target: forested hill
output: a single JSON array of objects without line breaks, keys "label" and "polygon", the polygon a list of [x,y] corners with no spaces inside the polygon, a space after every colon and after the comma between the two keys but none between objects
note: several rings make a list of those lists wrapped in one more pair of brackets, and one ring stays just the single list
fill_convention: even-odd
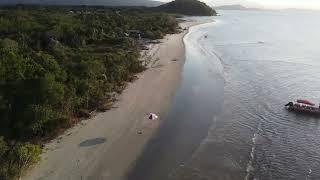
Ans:
[{"label": "forested hill", "polygon": [[155,8],[159,9],[158,10],[171,13],[176,13],[185,15],[200,16],[212,16],[217,14],[216,11],[204,3],[197,0],[176,0]]},{"label": "forested hill", "polygon": [[27,4],[42,5],[88,5],[107,6],[147,6],[149,7],[158,6],[164,3],[159,1],[153,0],[0,0],[0,5],[7,5],[24,4],[29,5]]}]

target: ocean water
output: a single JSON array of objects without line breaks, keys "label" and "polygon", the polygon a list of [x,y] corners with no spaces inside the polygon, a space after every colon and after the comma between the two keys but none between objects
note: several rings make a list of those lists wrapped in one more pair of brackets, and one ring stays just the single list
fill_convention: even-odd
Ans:
[{"label": "ocean water", "polygon": [[128,180],[283,180],[320,180],[320,118],[292,113],[284,109],[284,104],[295,99],[304,98],[312,100],[316,103],[320,102],[320,20],[320,12],[312,11],[220,11],[221,16],[213,17],[215,22],[198,26],[191,28],[190,32],[184,39],[186,46],[186,61],[182,74],[182,81],[167,117],[159,130],[148,144],[128,175]]}]

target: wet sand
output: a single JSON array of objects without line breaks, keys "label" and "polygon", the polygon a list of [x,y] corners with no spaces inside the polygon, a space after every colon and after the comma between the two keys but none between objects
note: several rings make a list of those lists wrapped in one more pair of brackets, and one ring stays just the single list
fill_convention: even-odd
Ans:
[{"label": "wet sand", "polygon": [[[153,45],[147,53],[151,55],[152,59],[148,69],[139,75],[137,80],[129,84],[125,91],[119,96],[119,100],[113,109],[104,113],[100,113],[92,119],[84,121],[73,128],[68,130],[62,135],[45,146],[45,151],[42,155],[42,161],[26,174],[22,179],[32,180],[41,179],[51,180],[52,179],[108,179],[113,180],[124,179],[126,174],[142,151],[146,143],[150,138],[166,115],[177,87],[180,81],[180,75],[185,56],[185,50],[183,42],[183,38],[188,31],[178,34],[168,35],[162,40],[160,44]],[[147,121],[146,114],[150,112],[157,113],[160,117],[156,122]],[[187,28],[204,22],[188,21],[180,24],[181,28]]]}]

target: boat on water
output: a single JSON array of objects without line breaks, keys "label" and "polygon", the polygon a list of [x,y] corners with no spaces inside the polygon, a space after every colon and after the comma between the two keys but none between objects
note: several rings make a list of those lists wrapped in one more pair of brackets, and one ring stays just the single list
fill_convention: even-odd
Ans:
[{"label": "boat on water", "polygon": [[315,115],[320,115],[320,105],[317,107],[315,104],[308,100],[304,100],[300,99],[295,102],[290,102],[285,105],[285,108],[286,106],[288,110],[293,111],[300,113],[307,113]]}]

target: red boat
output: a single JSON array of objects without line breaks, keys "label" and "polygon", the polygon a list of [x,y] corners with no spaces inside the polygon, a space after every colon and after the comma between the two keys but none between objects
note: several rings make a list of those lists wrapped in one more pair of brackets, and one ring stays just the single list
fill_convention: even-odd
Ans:
[{"label": "red boat", "polygon": [[304,113],[308,113],[318,115],[320,115],[320,104],[319,107],[316,107],[315,104],[308,100],[306,100],[298,99],[296,103],[290,102],[284,106],[288,107],[287,108],[287,109],[292,111]]}]

